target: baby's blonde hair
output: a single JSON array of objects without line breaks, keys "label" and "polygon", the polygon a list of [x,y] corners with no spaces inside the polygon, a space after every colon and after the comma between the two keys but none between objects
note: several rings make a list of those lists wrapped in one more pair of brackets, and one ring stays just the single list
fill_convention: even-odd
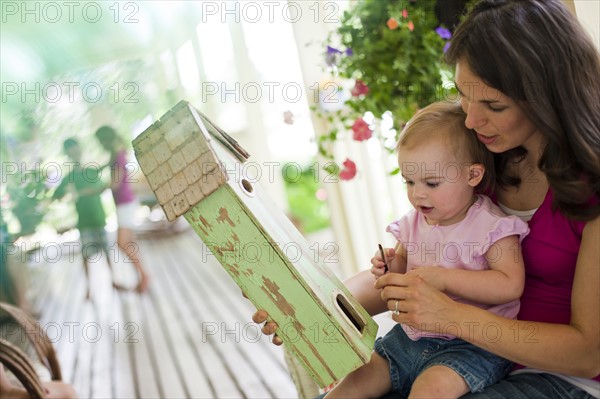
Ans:
[{"label": "baby's blonde hair", "polygon": [[418,145],[430,143],[432,139],[441,138],[448,144],[448,148],[453,152],[455,157],[462,163],[478,163],[483,165],[485,169],[484,177],[476,187],[476,191],[480,193],[491,193],[494,187],[494,178],[493,155],[477,138],[475,132],[465,126],[465,113],[457,102],[442,101],[433,103],[417,112],[406,125],[400,134],[396,148],[397,152],[400,148],[411,149]]}]

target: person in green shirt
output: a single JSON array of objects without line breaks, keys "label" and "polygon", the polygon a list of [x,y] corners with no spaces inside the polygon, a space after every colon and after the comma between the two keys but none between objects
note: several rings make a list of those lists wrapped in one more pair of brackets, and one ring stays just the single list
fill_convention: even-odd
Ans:
[{"label": "person in green shirt", "polygon": [[93,166],[85,166],[81,164],[81,149],[78,142],[72,137],[63,142],[64,151],[72,162],[72,167],[69,172],[62,180],[53,195],[53,199],[62,199],[69,191],[74,198],[78,218],[77,227],[80,233],[81,249],[87,284],[86,299],[90,299],[89,262],[97,259],[96,255],[103,251],[106,255],[113,282],[113,287],[119,290],[125,289],[116,283],[111,260],[105,227],[106,223],[106,215],[102,205],[100,195],[108,186],[101,181],[100,169]]}]

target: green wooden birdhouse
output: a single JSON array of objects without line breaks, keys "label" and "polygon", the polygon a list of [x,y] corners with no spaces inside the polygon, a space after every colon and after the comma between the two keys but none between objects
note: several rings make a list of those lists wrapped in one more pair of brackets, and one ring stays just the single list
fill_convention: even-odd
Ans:
[{"label": "green wooden birdhouse", "polygon": [[133,145],[138,162],[167,217],[171,221],[182,215],[257,309],[265,309],[279,326],[278,334],[288,348],[320,386],[326,386],[338,380],[370,360],[377,329],[377,325],[334,274],[315,260],[307,242],[285,215],[265,194],[255,182],[243,175],[244,168],[240,167],[249,156],[238,143],[185,101],[182,101],[135,139]]}]

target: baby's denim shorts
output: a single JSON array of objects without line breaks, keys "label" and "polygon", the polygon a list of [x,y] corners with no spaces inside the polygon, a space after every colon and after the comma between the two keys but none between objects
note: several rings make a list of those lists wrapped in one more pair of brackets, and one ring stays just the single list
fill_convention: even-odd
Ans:
[{"label": "baby's denim shorts", "polygon": [[422,338],[416,341],[411,340],[406,334],[399,323],[386,335],[375,342],[375,351],[389,362],[392,391],[400,393],[402,397],[407,397],[417,376],[431,366],[442,365],[451,368],[465,380],[472,392],[480,392],[486,387],[499,381],[509,373],[512,367],[511,362],[460,339]]}]

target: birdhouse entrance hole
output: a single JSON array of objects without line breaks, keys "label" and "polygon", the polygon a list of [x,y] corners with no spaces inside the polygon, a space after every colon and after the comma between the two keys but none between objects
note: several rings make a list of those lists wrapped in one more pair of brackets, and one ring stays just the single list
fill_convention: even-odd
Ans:
[{"label": "birdhouse entrance hole", "polygon": [[346,298],[346,297],[339,293],[336,298],[337,305],[339,306],[342,311],[351,322],[358,331],[362,334],[366,324],[360,317],[354,308],[350,304]]},{"label": "birdhouse entrance hole", "polygon": [[246,179],[242,179],[240,182],[241,185],[244,191],[249,195],[253,195],[253,187],[251,183],[247,180]]}]

